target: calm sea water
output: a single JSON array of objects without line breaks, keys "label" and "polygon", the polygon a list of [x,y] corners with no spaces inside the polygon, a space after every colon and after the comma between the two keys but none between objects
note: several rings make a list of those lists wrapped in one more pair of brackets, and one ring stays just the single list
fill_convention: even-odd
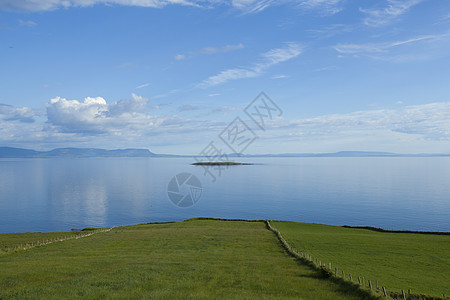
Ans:
[{"label": "calm sea water", "polygon": [[[193,217],[204,217],[287,220],[338,225],[365,225],[392,229],[450,231],[450,158],[255,158],[243,160],[257,164],[248,166],[234,166],[224,170],[213,184],[210,176],[205,176],[202,166],[192,166],[190,158],[50,158],[46,159],[0,159],[0,232],[51,231],[67,231],[72,228],[101,227],[161,221],[178,221]],[[192,173],[202,182],[202,193],[199,201],[189,207],[178,207],[171,202],[167,192],[168,184],[173,176],[183,172]]]}]

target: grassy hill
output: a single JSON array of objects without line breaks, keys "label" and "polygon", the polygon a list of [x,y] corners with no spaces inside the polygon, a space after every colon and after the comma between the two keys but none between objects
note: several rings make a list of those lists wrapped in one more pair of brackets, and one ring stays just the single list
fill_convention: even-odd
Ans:
[{"label": "grassy hill", "polygon": [[[84,238],[67,240],[33,248],[0,254],[0,299],[51,299],[84,298],[96,299],[105,298],[148,298],[171,299],[181,298],[204,299],[218,298],[261,299],[367,299],[366,294],[355,289],[348,289],[339,284],[322,278],[321,274],[299,263],[285,252],[272,232],[268,231],[263,222],[234,222],[203,220],[194,220],[177,223],[140,225],[115,228],[108,232],[100,233]],[[0,243],[9,247],[40,235],[35,241],[42,239],[42,234],[25,233],[0,235]]]}]

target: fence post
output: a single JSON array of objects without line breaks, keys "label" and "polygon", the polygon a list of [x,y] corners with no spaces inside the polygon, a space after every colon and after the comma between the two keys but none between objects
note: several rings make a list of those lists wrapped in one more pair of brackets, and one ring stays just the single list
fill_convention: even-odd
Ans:
[{"label": "fence post", "polygon": [[335,275],[337,278],[337,268],[335,266]]},{"label": "fence post", "polygon": [[382,289],[385,297],[387,297],[387,294],[384,286],[383,285]]},{"label": "fence post", "polygon": [[368,280],[370,290],[371,288],[372,290],[372,285],[370,280]]},{"label": "fence post", "polygon": [[350,274],[349,273],[350,281],[352,281],[352,275]]},{"label": "fence post", "polygon": [[402,290],[402,295],[404,300],[406,300],[406,296],[404,290]]}]

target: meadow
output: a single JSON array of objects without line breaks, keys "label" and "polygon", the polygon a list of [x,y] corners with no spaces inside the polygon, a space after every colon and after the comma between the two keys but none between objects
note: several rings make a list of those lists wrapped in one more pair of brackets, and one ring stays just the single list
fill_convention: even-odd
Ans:
[{"label": "meadow", "polygon": [[[0,234],[0,299],[99,299],[104,298],[179,299],[382,299],[384,295],[375,289],[376,280],[389,291],[397,291],[409,289],[416,293],[440,296],[448,290],[450,236],[436,235],[386,233],[368,230],[289,222],[270,222],[271,226],[278,230],[293,248],[313,256],[325,264],[332,263],[332,269],[339,268],[338,276],[333,276],[306,260],[297,258],[288,252],[264,221],[193,219],[178,223],[163,223],[143,224],[106,229],[88,230],[70,233],[32,233]],[[372,279],[374,290],[366,289],[356,282],[357,276],[365,276],[365,282]],[[348,278],[342,281],[340,274],[343,269],[347,276],[353,273],[353,283]]]},{"label": "meadow", "polygon": [[[325,279],[320,272],[298,262],[282,248],[274,234],[266,228],[264,222],[225,221],[211,220],[191,220],[180,223],[146,224],[115,228],[108,232],[101,232],[88,237],[57,242],[24,250],[0,253],[0,299],[72,299],[80,298],[99,299],[103,298],[200,299],[222,298],[233,299],[366,299],[376,298],[357,288]],[[37,235],[42,239],[42,234],[36,233],[0,235],[0,242],[11,247],[13,241],[21,244]]]},{"label": "meadow", "polygon": [[404,233],[379,232],[367,229],[347,228],[325,225],[289,222],[271,222],[272,226],[280,231],[288,243],[299,252],[307,253],[328,266],[331,262],[333,272],[337,267],[339,277],[344,270],[344,275],[348,281],[350,273],[354,282],[358,281],[358,277],[364,277],[367,287],[369,279],[375,285],[377,280],[380,287],[384,286],[388,290],[398,292],[411,290],[412,294],[424,294],[442,297],[444,293],[448,296],[450,292],[450,235],[443,235]]}]

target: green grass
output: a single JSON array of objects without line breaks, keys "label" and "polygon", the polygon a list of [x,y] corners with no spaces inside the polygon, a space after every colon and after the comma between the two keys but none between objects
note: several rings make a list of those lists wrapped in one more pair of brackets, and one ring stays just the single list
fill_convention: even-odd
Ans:
[{"label": "green grass", "polygon": [[[99,233],[89,237],[64,241],[21,251],[0,254],[0,299],[65,299],[77,298],[100,299],[106,298],[209,299],[213,298],[244,299],[368,299],[362,292],[334,281],[324,279],[319,273],[300,263],[286,253],[273,233],[267,230],[263,222],[191,220],[180,223],[140,225],[116,228],[109,232]],[[0,243],[11,243],[12,235],[0,235]],[[20,237],[29,240],[36,234],[28,233]]]},{"label": "green grass", "polygon": [[63,239],[67,238],[80,236],[95,231],[95,230],[85,230],[81,231],[67,232],[33,233],[16,233],[0,234],[0,253],[12,251],[16,248],[23,247],[29,245],[35,244],[39,242],[45,242],[50,241],[56,239]]},{"label": "green grass", "polygon": [[359,276],[364,276],[366,281],[370,279],[373,284],[377,280],[390,291],[398,291],[411,289],[413,293],[433,295],[442,297],[443,293],[450,296],[450,236],[403,233],[395,233],[377,232],[365,229],[346,228],[323,225],[288,222],[271,222],[272,226],[279,230],[283,236],[291,246],[301,252],[309,253],[324,263],[332,262],[332,270],[337,266],[340,274],[343,269],[347,275],[351,273],[354,281]]}]

